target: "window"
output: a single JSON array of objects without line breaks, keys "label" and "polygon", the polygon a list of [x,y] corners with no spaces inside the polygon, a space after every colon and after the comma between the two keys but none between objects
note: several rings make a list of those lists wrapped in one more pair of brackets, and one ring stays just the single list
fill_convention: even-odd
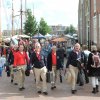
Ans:
[{"label": "window", "polygon": [[100,13],[99,15],[99,40],[100,38]]},{"label": "window", "polygon": [[83,4],[83,0],[81,0],[81,4]]},{"label": "window", "polygon": [[94,0],[94,14],[96,11],[96,0]]},{"label": "window", "polygon": [[97,16],[93,17],[93,31],[94,43],[97,43],[97,17],[95,17]]}]

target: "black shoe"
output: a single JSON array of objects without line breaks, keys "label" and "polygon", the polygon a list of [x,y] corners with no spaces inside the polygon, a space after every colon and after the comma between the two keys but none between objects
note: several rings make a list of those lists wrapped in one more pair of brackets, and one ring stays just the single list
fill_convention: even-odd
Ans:
[{"label": "black shoe", "polygon": [[55,89],[53,88],[55,87],[51,87],[51,90]]},{"label": "black shoe", "polygon": [[80,83],[79,86],[83,86],[85,84]]},{"label": "black shoe", "polygon": [[14,85],[18,85],[18,83],[14,83]]},{"label": "black shoe", "polygon": [[88,82],[90,81],[86,81],[86,84],[90,83]]},{"label": "black shoe", "polygon": [[75,94],[77,91],[78,90],[72,90],[72,94]]},{"label": "black shoe", "polygon": [[96,92],[99,92],[99,87],[100,86],[96,85]]},{"label": "black shoe", "polygon": [[39,91],[37,93],[41,94],[43,92]]},{"label": "black shoe", "polygon": [[13,79],[11,79],[11,83],[13,83]]},{"label": "black shoe", "polygon": [[56,87],[56,86],[54,86],[50,88],[52,89],[50,90],[54,90]]},{"label": "black shoe", "polygon": [[26,87],[22,87],[23,91],[25,88]]},{"label": "black shoe", "polygon": [[23,91],[23,89],[21,88],[19,88],[19,91]]},{"label": "black shoe", "polygon": [[52,87],[55,88],[56,88],[56,86]]},{"label": "black shoe", "polygon": [[43,92],[44,95],[48,95],[48,93],[47,92]]},{"label": "black shoe", "polygon": [[89,82],[89,80],[86,80],[86,84],[90,83]]},{"label": "black shoe", "polygon": [[92,93],[94,93],[95,95],[96,91],[96,87],[95,89],[94,87]]}]

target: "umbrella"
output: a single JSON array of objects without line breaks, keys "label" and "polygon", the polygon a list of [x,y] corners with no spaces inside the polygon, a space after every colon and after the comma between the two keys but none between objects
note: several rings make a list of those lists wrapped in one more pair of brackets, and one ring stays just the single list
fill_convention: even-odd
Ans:
[{"label": "umbrella", "polygon": [[15,38],[11,38],[11,44],[16,45],[18,45],[18,40]]},{"label": "umbrella", "polygon": [[11,38],[17,39],[22,38],[30,38],[30,36],[24,34],[22,35],[15,35]]},{"label": "umbrella", "polygon": [[68,34],[66,35],[65,36],[69,38],[73,38],[73,36],[72,36]]},{"label": "umbrella", "polygon": [[53,36],[47,33],[45,36],[46,37],[51,37]]},{"label": "umbrella", "polygon": [[24,35],[19,35],[19,37],[26,38],[30,38],[30,36],[23,34]]},{"label": "umbrella", "polygon": [[55,42],[66,42],[67,40],[66,39],[61,37],[62,38],[56,38],[51,41]]},{"label": "umbrella", "polygon": [[42,39],[46,37],[42,35],[43,34],[38,33],[36,34],[31,38],[38,39]]},{"label": "umbrella", "polygon": [[19,39],[19,36],[17,35],[12,36],[11,38],[15,39]]},{"label": "umbrella", "polygon": [[9,37],[2,40],[5,42],[10,42],[11,38]]}]

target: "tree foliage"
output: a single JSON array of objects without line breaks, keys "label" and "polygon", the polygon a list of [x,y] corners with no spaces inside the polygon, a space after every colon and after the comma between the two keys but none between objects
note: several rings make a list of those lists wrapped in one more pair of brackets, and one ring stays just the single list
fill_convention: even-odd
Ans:
[{"label": "tree foliage", "polygon": [[37,30],[37,23],[35,18],[32,14],[31,10],[28,9],[27,12],[26,22],[24,24],[24,33],[27,35],[34,36],[32,35],[36,34]]},{"label": "tree foliage", "polygon": [[65,31],[65,35],[66,34],[74,35],[72,34],[76,33],[76,30],[74,26],[72,25],[71,25],[67,27]]},{"label": "tree foliage", "polygon": [[69,34],[70,32],[70,27],[66,27],[65,32],[65,34]]},{"label": "tree foliage", "polygon": [[39,24],[39,33],[43,34],[41,35],[46,35],[46,34],[51,32],[51,29],[50,28],[44,20],[42,17]]}]

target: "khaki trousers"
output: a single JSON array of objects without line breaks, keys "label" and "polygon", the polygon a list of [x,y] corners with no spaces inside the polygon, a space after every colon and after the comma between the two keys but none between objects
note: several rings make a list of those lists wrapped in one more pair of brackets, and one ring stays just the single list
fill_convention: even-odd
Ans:
[{"label": "khaki trousers", "polygon": [[10,65],[10,74],[11,78],[15,84],[16,82],[17,84],[17,73],[15,72],[14,71],[13,65]]},{"label": "khaki trousers", "polygon": [[18,71],[16,72],[17,76],[18,84],[19,88],[20,88],[24,87],[25,75],[26,65],[20,65],[22,66],[17,66]]},{"label": "khaki trousers", "polygon": [[71,86],[72,90],[75,90],[75,88],[77,80],[78,72],[78,68],[71,65],[69,65],[69,71],[71,72],[72,78]]},{"label": "khaki trousers", "polygon": [[13,69],[13,65],[10,65],[10,72],[11,80],[15,79],[14,78]]},{"label": "khaki trousers", "polygon": [[14,80],[13,78],[14,83],[18,83],[17,74],[17,70],[15,73],[13,70]]},{"label": "khaki trousers", "polygon": [[[59,77],[60,78],[59,74],[60,76],[60,70],[58,70],[57,71],[56,66],[52,66],[52,70],[53,76],[51,83],[51,86],[54,87],[55,86],[58,79]],[[60,80],[61,79],[59,79],[59,80]]]},{"label": "khaki trousers", "polygon": [[[47,69],[45,65],[44,67],[39,69],[40,68],[34,68],[34,71],[36,79],[36,83],[37,91],[41,91],[41,89],[44,93],[45,91],[46,93],[47,89],[46,77]],[[40,76],[42,79],[42,83],[40,80]]]}]

